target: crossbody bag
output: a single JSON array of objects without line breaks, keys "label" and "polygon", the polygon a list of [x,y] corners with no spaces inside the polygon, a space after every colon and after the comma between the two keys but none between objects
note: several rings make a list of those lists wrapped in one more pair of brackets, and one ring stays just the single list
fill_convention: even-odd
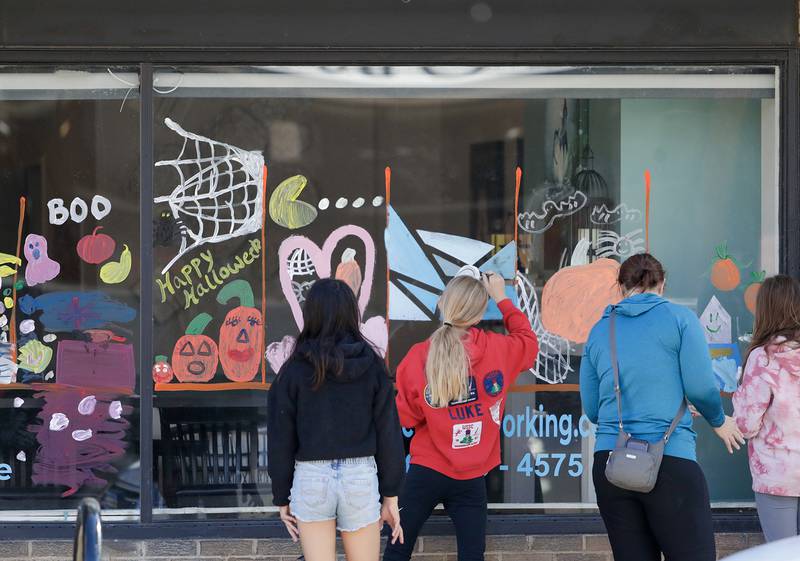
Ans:
[{"label": "crossbody bag", "polygon": [[614,450],[610,452],[605,469],[606,478],[612,484],[623,489],[644,493],[650,492],[656,483],[666,444],[685,413],[687,406],[686,398],[682,400],[680,407],[664,436],[656,442],[651,443],[645,440],[635,438],[624,430],[622,416],[621,392],[616,339],[616,310],[612,310],[610,317],[610,340],[611,358],[614,375],[614,388],[618,412],[619,432]]}]

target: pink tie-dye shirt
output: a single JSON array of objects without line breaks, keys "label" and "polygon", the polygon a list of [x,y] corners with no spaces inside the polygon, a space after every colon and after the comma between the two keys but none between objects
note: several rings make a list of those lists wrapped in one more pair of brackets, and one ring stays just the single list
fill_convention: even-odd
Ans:
[{"label": "pink tie-dye shirt", "polygon": [[749,439],[748,448],[754,491],[761,493],[784,496],[800,496],[800,348],[778,341],[776,345],[755,348],[749,356],[741,385],[733,396],[734,418],[745,437]]}]

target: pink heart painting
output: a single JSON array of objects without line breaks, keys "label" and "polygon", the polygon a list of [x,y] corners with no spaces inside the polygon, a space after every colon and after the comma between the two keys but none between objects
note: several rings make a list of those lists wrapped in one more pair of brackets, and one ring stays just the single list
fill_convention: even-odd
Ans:
[{"label": "pink heart painting", "polygon": [[[327,278],[331,276],[331,263],[336,249],[340,242],[350,236],[360,239],[363,244],[365,268],[358,295],[359,313],[364,314],[371,295],[375,264],[375,248],[373,240],[365,229],[354,225],[345,225],[334,230],[328,237],[321,248],[312,241],[303,236],[292,236],[283,241],[279,248],[279,274],[282,290],[290,307],[298,329],[302,330],[303,326],[302,307],[290,274],[290,262],[293,256],[303,252],[312,265],[317,278]],[[373,345],[380,355],[384,357],[388,344],[388,330],[385,319],[376,315],[361,324],[361,332]],[[273,370],[277,372],[289,356],[294,345],[294,337],[286,336],[279,342],[274,342],[267,346],[266,356]]]}]

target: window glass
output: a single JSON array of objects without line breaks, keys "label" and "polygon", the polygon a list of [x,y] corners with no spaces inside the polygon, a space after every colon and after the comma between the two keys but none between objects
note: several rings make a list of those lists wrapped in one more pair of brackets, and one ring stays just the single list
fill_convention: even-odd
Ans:
[{"label": "window glass", "polygon": [[126,69],[63,68],[55,70],[0,67],[0,173],[2,241],[0,248],[0,425],[0,509],[4,518],[65,520],[83,497],[97,497],[108,518],[138,518],[139,501],[139,444],[138,357],[140,262],[139,231],[139,127],[138,76]]},{"label": "window glass", "polygon": [[[426,338],[438,324],[435,305],[439,291],[459,266],[467,262],[499,271],[508,279],[508,293],[525,311],[543,343],[536,367],[520,376],[500,419],[503,464],[489,474],[489,495],[493,508],[591,508],[594,501],[590,475],[594,429],[582,414],[577,374],[586,334],[609,295],[601,291],[568,319],[566,311],[585,296],[579,281],[558,282],[559,277],[582,279],[589,285],[612,279],[619,260],[649,246],[669,270],[668,297],[702,314],[711,301],[716,318],[730,317],[730,333],[711,348],[722,391],[730,390],[751,322],[749,280],[777,270],[777,190],[773,69],[581,69],[421,67],[251,67],[164,69],[156,73],[154,347],[154,469],[157,516],[255,516],[272,510],[266,467],[266,391],[299,329],[304,294],[317,277],[333,275],[350,280],[358,291],[366,334],[385,348],[392,372],[411,345]],[[731,458],[699,419],[699,453],[716,503],[751,501],[745,452]],[[502,330],[496,309],[489,309],[482,328]]]}]

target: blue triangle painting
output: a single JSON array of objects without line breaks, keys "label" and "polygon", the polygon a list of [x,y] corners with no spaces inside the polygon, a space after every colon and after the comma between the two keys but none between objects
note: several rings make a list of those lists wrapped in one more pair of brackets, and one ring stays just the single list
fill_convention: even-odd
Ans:
[{"label": "blue triangle painting", "polygon": [[444,288],[442,280],[402,220],[390,205],[388,226],[385,235],[385,241],[389,266],[390,270],[412,278],[440,290]]},{"label": "blue triangle painting", "polygon": [[481,272],[494,272],[499,274],[504,278],[509,280],[514,278],[515,274],[515,267],[517,259],[516,243],[512,241],[505,246],[489,260],[479,268]]}]

